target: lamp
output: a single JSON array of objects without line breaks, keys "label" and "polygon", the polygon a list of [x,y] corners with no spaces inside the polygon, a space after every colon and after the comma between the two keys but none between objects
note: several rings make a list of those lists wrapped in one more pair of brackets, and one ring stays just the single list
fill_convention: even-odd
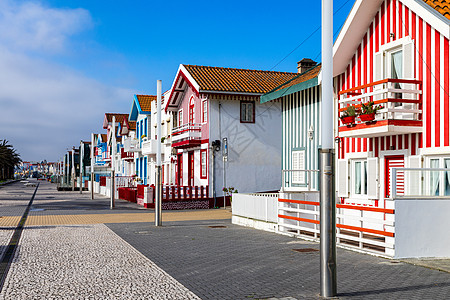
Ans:
[{"label": "lamp", "polygon": [[309,129],[308,130],[308,138],[311,140],[313,140],[314,134],[314,129],[313,125],[310,125]]}]

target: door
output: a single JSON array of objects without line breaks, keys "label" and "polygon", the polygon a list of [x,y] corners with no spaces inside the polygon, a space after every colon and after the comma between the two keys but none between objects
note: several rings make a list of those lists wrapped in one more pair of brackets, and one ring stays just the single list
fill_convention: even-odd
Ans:
[{"label": "door", "polygon": [[[391,196],[393,183],[394,181],[393,179],[392,168],[404,168],[404,156],[389,156],[385,158],[385,198],[390,198]],[[397,171],[396,178],[396,185],[397,195],[404,195],[404,185],[405,181],[404,176],[404,171]]]},{"label": "door", "polygon": [[182,168],[183,162],[183,156],[182,154],[178,154],[177,157],[177,162],[176,166],[177,168],[176,173],[176,178],[177,182],[176,182],[178,186],[182,186],[183,184],[183,166]]},{"label": "door", "polygon": [[190,186],[194,186],[194,152],[192,151],[188,153],[188,185]]},{"label": "door", "polygon": [[147,157],[144,157],[143,176],[143,182],[145,186],[147,183]]}]

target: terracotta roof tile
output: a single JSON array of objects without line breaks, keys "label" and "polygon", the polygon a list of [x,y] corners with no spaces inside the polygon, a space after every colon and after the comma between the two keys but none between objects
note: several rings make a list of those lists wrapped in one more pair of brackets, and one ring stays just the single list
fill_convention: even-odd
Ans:
[{"label": "terracotta roof tile", "polygon": [[128,121],[129,129],[129,130],[134,131],[136,130],[136,122],[134,121]]},{"label": "terracotta roof tile", "polygon": [[183,65],[189,73],[200,86],[200,90],[211,91],[231,92],[252,93],[262,94],[272,90],[281,84],[291,79],[297,75],[297,73],[280,72],[242,69],[216,67],[189,65]]},{"label": "terracotta roof tile", "polygon": [[105,115],[107,119],[108,123],[111,122],[112,122],[112,117],[115,116],[115,119],[116,123],[122,123],[125,118],[128,119],[128,114],[116,113],[105,113]]},{"label": "terracotta roof tile", "polygon": [[450,0],[423,0],[425,3],[429,5],[445,17],[450,20]]},{"label": "terracotta roof tile", "polygon": [[151,102],[156,100],[157,98],[157,96],[151,95],[136,95],[137,98],[142,111],[146,111],[147,112],[151,111]]},{"label": "terracotta roof tile", "polygon": [[273,92],[284,89],[309,80],[314,78],[318,76],[320,72],[321,68],[321,64],[318,64],[318,65],[312,68],[307,71],[300,74],[297,74],[297,76],[272,90],[271,92]]}]

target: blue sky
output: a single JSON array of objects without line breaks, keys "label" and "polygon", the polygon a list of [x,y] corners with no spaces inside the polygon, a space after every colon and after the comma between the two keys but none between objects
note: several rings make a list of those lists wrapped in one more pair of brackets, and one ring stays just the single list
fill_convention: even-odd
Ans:
[{"label": "blue sky", "polygon": [[[284,60],[279,62],[321,25],[321,0],[307,1],[155,1],[135,0],[131,1],[77,0],[0,0],[0,113],[0,139],[6,138],[14,145],[25,160],[44,160],[55,161],[61,157],[67,148],[79,144],[80,139],[89,139],[91,132],[103,132],[101,126],[105,112],[129,112],[134,93],[156,94],[156,79],[163,80],[163,90],[169,89],[180,63],[253,69],[287,71],[296,72],[296,62],[305,57],[320,60],[320,30]],[[341,8],[335,15],[335,32],[345,20],[353,4],[354,0],[334,0],[334,10]]]}]

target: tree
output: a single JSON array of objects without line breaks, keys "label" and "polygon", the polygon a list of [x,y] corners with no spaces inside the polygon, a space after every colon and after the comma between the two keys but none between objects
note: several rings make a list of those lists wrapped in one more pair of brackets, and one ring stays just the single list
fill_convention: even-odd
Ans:
[{"label": "tree", "polygon": [[22,161],[19,154],[15,150],[12,145],[9,144],[7,140],[0,140],[0,180],[9,179],[13,178],[14,174],[14,167],[18,165]]}]

